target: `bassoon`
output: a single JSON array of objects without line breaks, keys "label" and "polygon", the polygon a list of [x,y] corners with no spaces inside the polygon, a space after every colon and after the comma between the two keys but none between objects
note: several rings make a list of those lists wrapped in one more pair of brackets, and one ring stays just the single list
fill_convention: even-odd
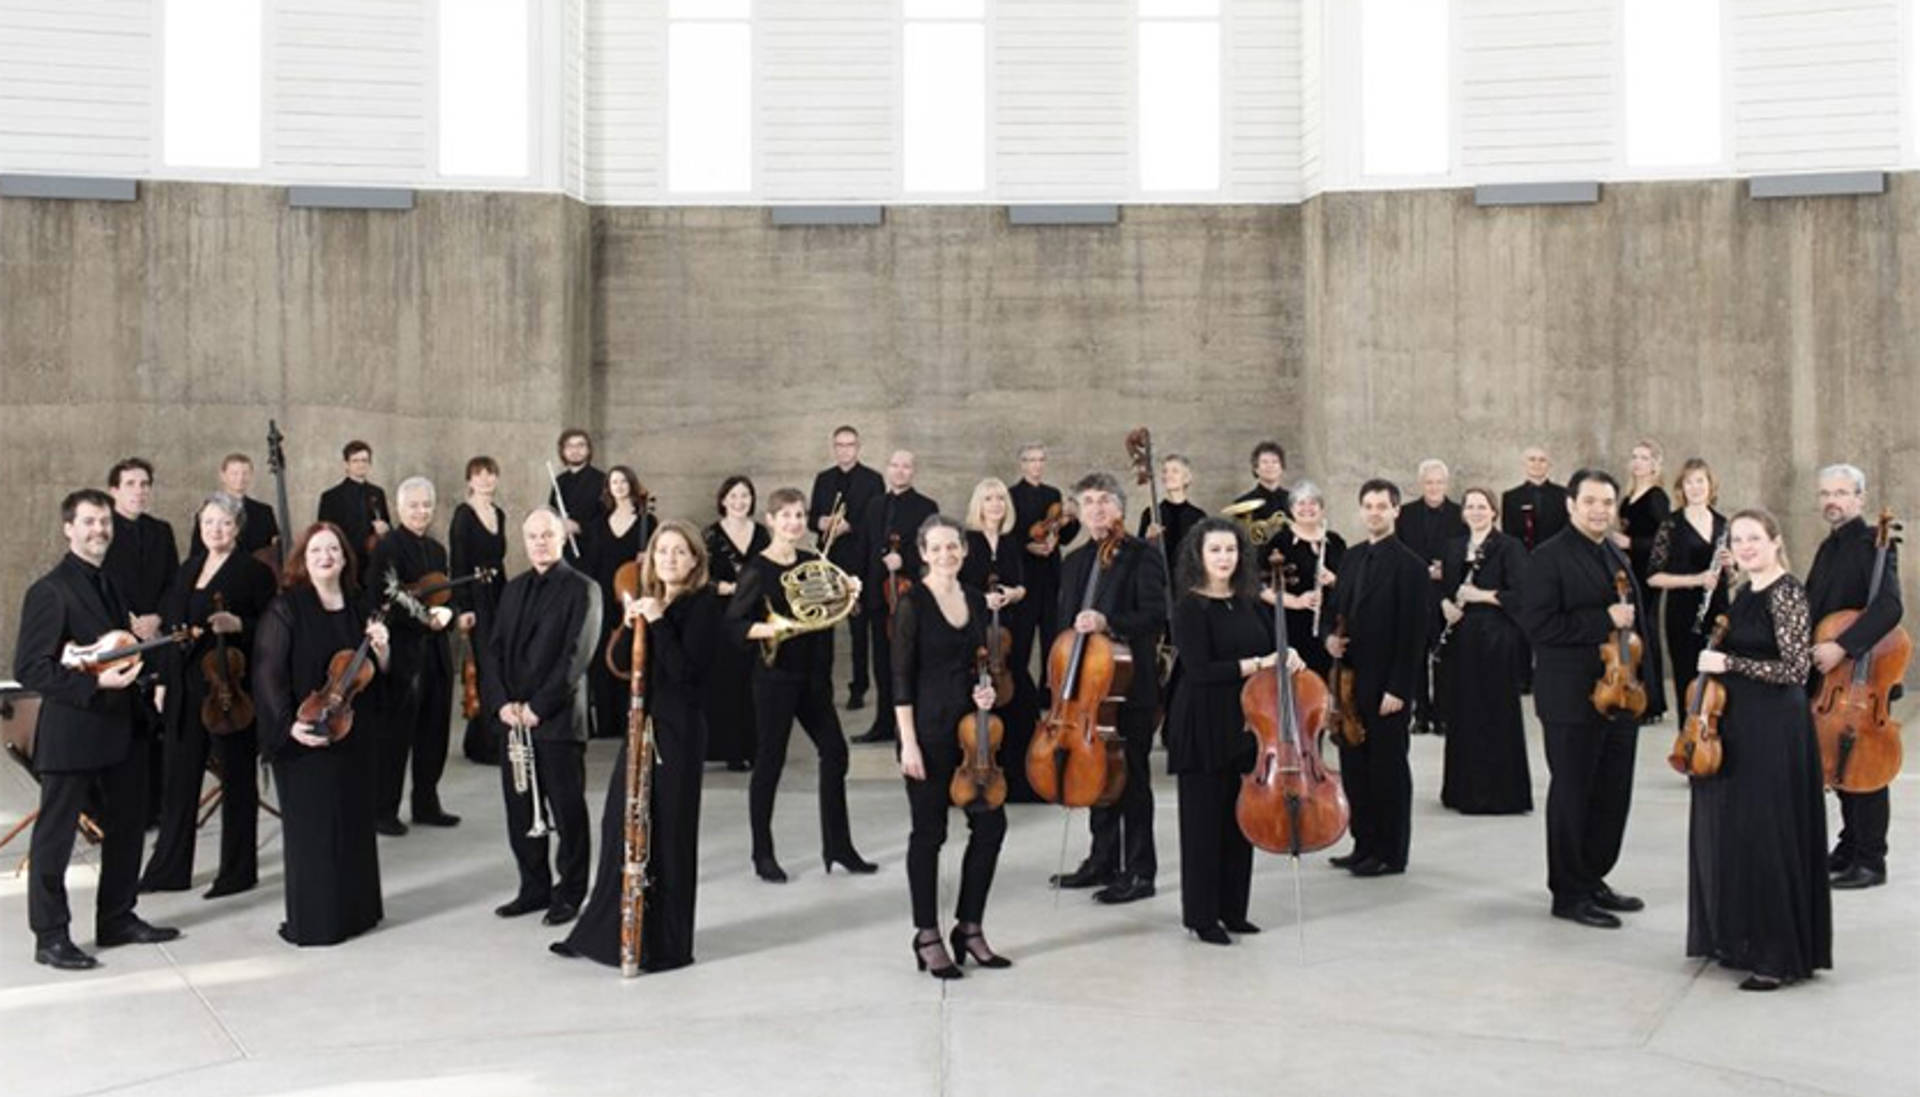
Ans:
[{"label": "bassoon", "polygon": [[647,709],[645,679],[647,624],[643,618],[632,629],[625,781],[624,848],[621,903],[620,969],[623,977],[632,977],[640,973],[644,901],[650,857],[650,805],[654,748],[652,721]]}]

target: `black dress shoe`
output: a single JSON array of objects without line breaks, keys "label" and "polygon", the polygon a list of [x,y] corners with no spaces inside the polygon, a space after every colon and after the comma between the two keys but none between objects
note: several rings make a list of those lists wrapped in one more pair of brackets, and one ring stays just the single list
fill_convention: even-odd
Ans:
[{"label": "black dress shoe", "polygon": [[579,910],[578,904],[567,901],[557,901],[550,906],[542,920],[543,924],[550,926],[558,926],[571,922],[578,916]]},{"label": "black dress shoe", "polygon": [[1261,927],[1244,919],[1223,919],[1222,923],[1226,929],[1235,934],[1246,935],[1257,934],[1261,932]]},{"label": "black dress shoe", "polygon": [[830,876],[833,866],[838,865],[851,874],[863,875],[876,873],[879,866],[862,858],[858,853],[850,847],[838,853],[823,854],[823,870]]},{"label": "black dress shoe", "polygon": [[132,944],[154,944],[168,942],[179,938],[182,934],[177,928],[154,926],[134,916],[109,929],[97,933],[97,946],[103,949]]},{"label": "black dress shoe", "polygon": [[494,913],[501,918],[513,918],[549,908],[549,900],[523,896],[518,896],[513,900],[495,908]]},{"label": "black dress shoe", "polygon": [[217,879],[202,896],[206,899],[215,899],[245,892],[255,888],[257,880],[225,881]]},{"label": "black dress shoe", "polygon": [[1366,859],[1356,851],[1348,854],[1331,857],[1328,862],[1330,866],[1340,869],[1348,869]]},{"label": "black dress shoe", "polygon": [[863,693],[853,692],[849,694],[846,706],[848,711],[858,711],[865,708],[865,697]]},{"label": "black dress shoe", "polygon": [[759,879],[766,882],[783,884],[788,882],[788,876],[772,855],[753,857],[753,864],[754,870]]},{"label": "black dress shoe", "polygon": [[377,818],[374,825],[377,833],[387,836],[403,836],[408,833],[409,827],[396,817]]},{"label": "black dress shoe", "polygon": [[1060,889],[1080,889],[1105,886],[1113,881],[1112,874],[1095,866],[1090,862],[1084,862],[1072,872],[1064,875],[1056,874],[1049,877],[1050,886]]},{"label": "black dress shoe", "polygon": [[1645,904],[1640,898],[1615,892],[1610,886],[1603,883],[1592,894],[1592,904],[1604,911],[1629,913],[1643,911]]},{"label": "black dress shoe", "polygon": [[555,955],[567,958],[578,958],[581,954],[565,940],[550,942],[549,951]]},{"label": "black dress shoe", "polygon": [[1189,927],[1189,931],[1200,941],[1208,944],[1222,946],[1232,945],[1233,941],[1227,930],[1219,922],[1202,927]]},{"label": "black dress shoe", "polygon": [[285,942],[298,946],[300,943],[295,937],[292,931],[287,923],[283,922],[277,926],[277,935]]},{"label": "black dress shoe", "polygon": [[1886,881],[1886,872],[1877,871],[1856,863],[1843,872],[1832,877],[1829,884],[1833,889],[1844,890],[1858,890],[1883,885]]},{"label": "black dress shoe", "polygon": [[858,736],[854,737],[851,741],[858,744],[871,744],[890,743],[894,741],[894,734],[890,730],[875,727]]},{"label": "black dress shoe", "polygon": [[190,890],[192,885],[190,881],[175,882],[171,881],[166,882],[150,881],[142,878],[138,886],[138,894],[148,894],[172,892],[185,892]]},{"label": "black dress shoe", "polygon": [[1115,905],[1133,902],[1149,898],[1156,894],[1155,886],[1151,881],[1135,876],[1128,876],[1094,894],[1094,899],[1104,904]]},{"label": "black dress shoe", "polygon": [[1851,852],[1836,848],[1828,857],[1827,864],[1829,875],[1843,873],[1852,867],[1854,862]]},{"label": "black dress shoe", "polygon": [[97,958],[81,950],[70,940],[62,939],[37,947],[35,953],[35,962],[61,970],[89,970],[100,966]]},{"label": "black dress shoe", "polygon": [[1405,866],[1393,866],[1377,858],[1370,857],[1349,867],[1349,872],[1356,877],[1368,878],[1404,874]]},{"label": "black dress shoe", "polygon": [[1776,977],[1752,973],[1737,986],[1741,991],[1767,992],[1777,990],[1783,985],[1783,981]]},{"label": "black dress shoe", "polygon": [[440,809],[435,809],[425,812],[416,810],[412,814],[412,824],[436,827],[453,827],[458,825],[461,820],[459,816]]},{"label": "black dress shoe", "polygon": [[1571,904],[1554,906],[1552,913],[1554,917],[1572,921],[1578,924],[1594,928],[1619,928],[1622,923],[1617,916],[1600,909],[1590,900],[1584,900]]},{"label": "black dress shoe", "polygon": [[729,772],[747,772],[751,770],[751,763],[745,760],[737,759],[726,762],[726,770]]}]

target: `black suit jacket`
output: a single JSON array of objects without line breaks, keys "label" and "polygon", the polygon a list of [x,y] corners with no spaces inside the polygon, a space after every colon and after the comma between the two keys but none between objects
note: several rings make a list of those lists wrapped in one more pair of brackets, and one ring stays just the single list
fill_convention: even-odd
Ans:
[{"label": "black suit jacket", "polygon": [[[1133,658],[1133,673],[1124,708],[1132,710],[1151,710],[1158,703],[1158,677],[1155,659],[1157,642],[1168,624],[1169,605],[1164,566],[1157,549],[1139,538],[1124,536],[1110,569],[1101,575],[1092,608],[1106,616],[1110,634],[1129,648]],[[1100,545],[1091,541],[1067,555],[1063,561],[1058,598],[1058,619],[1063,630],[1070,629],[1083,603],[1089,576],[1098,558]]]},{"label": "black suit jacket", "polygon": [[393,524],[391,512],[383,489],[371,482],[357,483],[348,478],[323,493],[319,501],[318,520],[335,524],[347,535],[347,547],[355,562],[361,587],[372,587],[378,584],[367,576],[368,555],[367,541],[372,534],[372,520],[377,519]]},{"label": "black suit jacket", "polygon": [[1523,547],[1531,551],[1553,537],[1569,523],[1568,495],[1564,486],[1547,480],[1538,486],[1527,481],[1503,493],[1501,501],[1501,527],[1503,532],[1518,539]]},{"label": "black suit jacket", "polygon": [[1655,626],[1626,556],[1609,543],[1594,544],[1578,530],[1569,527],[1536,548],[1529,561],[1523,582],[1519,620],[1533,647],[1535,711],[1543,722],[1578,723],[1600,719],[1589,697],[1604,668],[1598,648],[1614,634],[1608,608],[1617,602],[1615,572],[1626,569],[1637,606],[1636,629],[1649,656],[1643,659],[1640,672],[1650,698],[1660,695],[1661,677],[1650,630]]},{"label": "black suit jacket", "polygon": [[90,643],[111,629],[126,629],[128,612],[108,578],[105,582],[110,598],[104,602],[89,575],[97,570],[69,553],[48,573],[29,586],[21,611],[19,632],[15,648],[14,677],[27,689],[42,696],[33,768],[39,773],[72,772],[110,767],[124,760],[136,733],[136,689],[102,690],[93,675],[61,666],[60,655],[66,642]]},{"label": "black suit jacket", "polygon": [[917,548],[917,534],[921,524],[938,511],[938,503],[910,487],[897,495],[885,492],[869,501],[861,524],[866,554],[866,565],[863,594],[868,608],[879,608],[885,605],[884,585],[888,573],[882,559],[889,550],[889,533],[899,533],[900,573],[917,584],[923,576],[923,565]]},{"label": "black suit jacket", "polygon": [[130,614],[158,614],[181,564],[172,525],[146,513],[131,521],[115,512],[113,516],[114,535],[102,565]]},{"label": "black suit jacket", "polygon": [[815,531],[816,544],[825,544],[825,537],[819,533],[819,521],[832,513],[836,492],[840,497],[848,527],[834,541],[828,559],[850,574],[859,575],[864,573],[868,547],[863,526],[869,503],[886,492],[885,480],[873,468],[858,463],[844,473],[835,465],[819,472],[813,481],[809,507],[809,528]]},{"label": "black suit jacket", "polygon": [[[365,590],[369,611],[385,599],[385,578],[390,569],[402,585],[415,583],[431,572],[448,573],[448,551],[433,538],[416,535],[403,527],[395,527],[379,542],[371,556]],[[385,616],[390,631],[389,684],[411,685],[424,672],[447,674],[451,672],[451,656],[448,635],[451,628],[436,631],[403,609],[396,607]]]},{"label": "black suit jacket", "polygon": [[584,742],[588,736],[589,697],[587,671],[590,660],[596,656],[602,613],[600,591],[594,580],[560,561],[543,577],[531,569],[512,580],[502,592],[495,622],[488,639],[481,674],[485,715],[496,722],[499,708],[510,701],[527,703],[541,722],[532,734],[539,740]]},{"label": "black suit jacket", "polygon": [[1349,546],[1340,561],[1333,590],[1332,613],[1322,613],[1322,627],[1330,634],[1339,618],[1345,619],[1349,647],[1345,659],[1354,670],[1355,699],[1367,719],[1376,716],[1383,693],[1390,693],[1404,702],[1411,701],[1423,668],[1430,583],[1426,562],[1394,536],[1378,542],[1363,542]]}]

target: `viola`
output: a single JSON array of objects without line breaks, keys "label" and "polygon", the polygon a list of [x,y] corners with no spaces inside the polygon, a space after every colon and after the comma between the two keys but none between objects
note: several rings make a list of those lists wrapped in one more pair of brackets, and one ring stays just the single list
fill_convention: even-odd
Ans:
[{"label": "viola", "polygon": [[[1322,762],[1329,694],[1326,682],[1310,670],[1289,671],[1285,655],[1289,648],[1284,607],[1276,601],[1274,612],[1275,651],[1280,653],[1273,670],[1252,674],[1241,688],[1241,709],[1259,744],[1253,769],[1243,777],[1236,803],[1236,821],[1251,844],[1266,851],[1295,856],[1328,848],[1340,841],[1348,829],[1349,806],[1339,781]],[[1274,589],[1281,589],[1283,556],[1277,550],[1271,557]]]},{"label": "viola", "polygon": [[[1334,658],[1331,663],[1328,678],[1328,710],[1324,719],[1331,731],[1350,747],[1358,747],[1366,741],[1366,731],[1356,697],[1355,677],[1352,669],[1343,658]],[[1335,626],[1331,635],[1344,640],[1347,635],[1344,615],[1335,617]]]},{"label": "viola", "polygon": [[[1007,795],[1007,781],[997,757],[1004,737],[1004,722],[987,707],[977,706],[975,710],[964,715],[957,728],[962,760],[950,780],[949,791],[952,804],[970,810],[991,810],[1003,806]],[[975,663],[977,685],[992,686],[991,658],[988,648],[982,647],[977,651]]]},{"label": "viola", "polygon": [[[1037,725],[1026,758],[1030,785],[1042,799],[1069,807],[1104,806],[1117,801],[1125,785],[1124,745],[1118,733],[1117,711],[1131,680],[1134,659],[1129,648],[1100,633],[1080,633],[1069,624],[1052,642],[1046,667],[1053,701]],[[1099,547],[1079,604],[1082,612],[1093,609],[1101,580],[1112,567],[1122,541],[1121,531],[1116,527]]]},{"label": "viola", "polygon": [[203,631],[197,626],[184,626],[142,642],[128,630],[110,630],[86,646],[70,642],[62,648],[61,664],[68,669],[81,671],[96,677],[124,665],[133,665],[136,675],[144,666],[143,656],[145,652],[173,644],[186,644],[196,639]]},{"label": "viola", "polygon": [[[1719,772],[1723,762],[1723,745],[1718,726],[1726,701],[1726,690],[1717,675],[1699,674],[1689,684],[1685,719],[1668,757],[1669,765],[1682,775],[1697,778],[1711,777]],[[1716,651],[1723,643],[1729,627],[1729,618],[1723,614],[1717,616],[1704,650]]]},{"label": "viola", "polygon": [[[1014,683],[1010,668],[1009,658],[1013,635],[1000,622],[1000,608],[994,608],[991,612],[986,641],[990,679],[995,692],[995,707],[1003,707],[1011,702],[1014,690]],[[1002,591],[997,575],[989,573],[986,589],[990,592]]]},{"label": "viola", "polygon": [[[1649,700],[1639,672],[1643,659],[1643,643],[1633,627],[1615,629],[1610,639],[1599,647],[1604,672],[1591,690],[1590,701],[1601,716],[1623,713],[1638,719],[1646,710]],[[1615,587],[1620,605],[1633,605],[1631,581],[1625,569],[1616,569]]]},{"label": "viola", "polygon": [[[1912,655],[1912,639],[1903,627],[1896,625],[1858,658],[1845,659],[1823,675],[1811,707],[1828,787],[1857,794],[1885,789],[1899,773],[1904,762],[1899,723],[1891,717],[1890,690],[1902,681]],[[1870,606],[1887,580],[1890,548],[1899,542],[1900,525],[1889,510],[1880,512],[1876,537],[1876,558],[1867,601]],[[1815,642],[1837,641],[1864,610],[1840,610],[1823,617],[1814,630]]]},{"label": "viola", "polygon": [[[247,659],[244,653],[227,645],[224,633],[214,630],[215,648],[202,656],[201,670],[207,684],[207,696],[203,699],[200,716],[203,727],[212,735],[231,734],[254,724],[254,705],[244,687],[247,677]],[[215,614],[227,612],[223,595],[216,592],[211,600]]]}]

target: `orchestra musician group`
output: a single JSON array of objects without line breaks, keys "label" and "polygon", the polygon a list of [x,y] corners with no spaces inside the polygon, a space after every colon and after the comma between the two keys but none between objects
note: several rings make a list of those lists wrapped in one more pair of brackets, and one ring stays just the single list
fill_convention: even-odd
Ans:
[{"label": "orchestra musician group", "polygon": [[[875,709],[857,743],[890,743],[908,796],[907,877],[916,967],[940,978],[1013,965],[986,941],[984,918],[1012,800],[1092,807],[1087,855],[1050,882],[1119,905],[1157,893],[1151,749],[1160,728],[1178,796],[1182,926],[1210,945],[1260,931],[1247,917],[1257,812],[1273,810],[1271,758],[1337,751],[1338,777],[1320,789],[1352,843],[1330,863],[1361,879],[1409,872],[1412,835],[1411,733],[1446,735],[1442,805],[1464,814],[1522,814],[1534,807],[1521,706],[1531,692],[1550,772],[1544,823],[1552,916],[1607,929],[1645,904],[1611,885],[1631,805],[1640,729],[1675,714],[1675,762],[1691,779],[1687,952],[1749,973],[1742,989],[1773,990],[1832,966],[1830,893],[1886,881],[1888,704],[1906,660],[1892,517],[1869,522],[1865,474],[1844,463],[1820,471],[1818,504],[1830,529],[1803,581],[1790,572],[1777,518],[1761,508],[1722,515],[1712,466],[1690,458],[1666,493],[1658,444],[1635,443],[1626,483],[1595,467],[1554,484],[1546,450],[1526,449],[1522,484],[1455,494],[1444,462],[1423,461],[1409,499],[1391,478],[1368,479],[1352,501],[1353,541],[1332,530],[1344,507],[1304,479],[1287,486],[1285,449],[1262,440],[1248,458],[1255,484],[1215,518],[1191,502],[1195,469],[1182,455],[1132,454],[1151,496],[1130,535],[1126,489],[1112,472],[1089,472],[1064,493],[1046,482],[1046,447],[1021,446],[1017,480],[980,479],[962,517],[917,491],[912,451],[868,468],[857,429],[841,426],[810,492],[722,480],[710,525],[660,519],[632,467],[596,468],[585,430],[560,435],[547,499],[518,525],[529,569],[508,579],[499,464],[474,456],[442,545],[433,480],[411,476],[387,500],[357,439],[309,524],[249,497],[252,459],[232,453],[194,516],[184,564],[170,526],[149,513],[154,467],[130,457],[60,504],[67,553],[25,595],[13,674],[41,702],[31,758],[42,798],[32,837],[29,916],[38,962],[69,970],[98,965],[73,939],[63,876],[80,826],[103,833],[94,940],[102,948],[178,937],[135,913],[138,892],[189,888],[204,771],[218,777],[222,840],[209,900],[256,887],[257,812],[278,811],[286,857],[284,940],[334,945],[382,920],[378,837],[459,824],[438,794],[461,686],[467,757],[498,765],[517,890],[495,913],[574,925],[553,952],[651,972],[693,963],[702,771],[709,760],[749,772],[750,868],[769,884],[789,879],[773,847],[772,816],[794,722],[815,745],[823,867],[866,875],[846,797],[849,751],[832,680],[840,624],[851,647],[845,709]],[[585,774],[586,743],[624,736],[602,816],[596,873]],[[950,933],[937,910],[940,852],[956,807],[968,828]],[[1822,794],[1836,787],[1845,826],[1829,849]],[[259,761],[271,766],[275,805],[260,797]],[[140,866],[148,820],[160,828],[144,873]]]}]

